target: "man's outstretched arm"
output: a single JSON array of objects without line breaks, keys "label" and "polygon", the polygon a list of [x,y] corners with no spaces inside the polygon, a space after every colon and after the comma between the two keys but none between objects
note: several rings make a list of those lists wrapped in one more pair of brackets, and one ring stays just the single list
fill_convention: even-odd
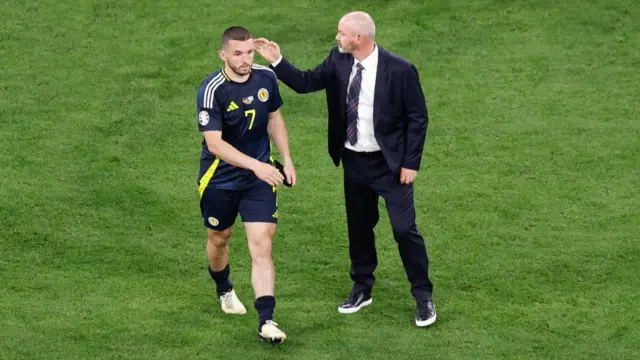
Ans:
[{"label": "man's outstretched arm", "polygon": [[261,38],[254,41],[256,51],[271,64],[271,68],[275,71],[278,79],[297,93],[309,93],[325,89],[329,80],[332,78],[333,70],[333,65],[329,55],[321,64],[310,70],[300,70],[290,63],[282,56],[278,44],[266,39]]}]

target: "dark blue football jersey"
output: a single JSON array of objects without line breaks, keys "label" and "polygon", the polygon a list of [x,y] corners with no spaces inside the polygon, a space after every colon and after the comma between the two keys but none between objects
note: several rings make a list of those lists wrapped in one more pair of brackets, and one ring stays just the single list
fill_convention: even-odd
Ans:
[{"label": "dark blue football jersey", "polygon": [[[199,131],[222,131],[222,139],[246,155],[267,163],[272,161],[270,139],[267,130],[269,113],[279,110],[283,102],[280,95],[277,77],[273,71],[265,66],[254,64],[248,80],[243,83],[234,82],[225,73],[223,68],[204,78],[197,92],[197,110]],[[252,171],[234,166],[227,163],[209,151],[203,135],[200,171],[198,184],[201,195],[207,186],[222,189],[243,189],[254,185],[259,180]]]}]

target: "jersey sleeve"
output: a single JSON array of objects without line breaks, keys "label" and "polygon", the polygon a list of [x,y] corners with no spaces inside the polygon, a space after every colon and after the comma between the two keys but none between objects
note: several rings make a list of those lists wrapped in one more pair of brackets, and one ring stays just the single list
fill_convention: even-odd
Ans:
[{"label": "jersey sleeve", "polygon": [[269,100],[268,105],[268,110],[271,114],[271,112],[275,112],[277,110],[283,105],[283,101],[280,94],[279,87],[279,83],[274,73],[270,78],[273,80],[272,95]]},{"label": "jersey sleeve", "polygon": [[197,97],[198,124],[198,128],[200,132],[209,131],[222,131],[222,112],[219,104],[218,97],[221,96],[221,92],[211,88],[212,87],[203,87],[199,89]]}]

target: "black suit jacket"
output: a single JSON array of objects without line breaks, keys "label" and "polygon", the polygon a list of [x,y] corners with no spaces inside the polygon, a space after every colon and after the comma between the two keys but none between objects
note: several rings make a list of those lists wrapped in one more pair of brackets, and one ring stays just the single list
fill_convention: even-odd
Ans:
[{"label": "black suit jacket", "polygon": [[[427,132],[428,118],[426,103],[420,84],[417,69],[407,60],[378,46],[378,65],[374,95],[374,131],[375,137],[391,170],[395,172],[401,167],[415,170],[419,170]],[[348,83],[354,60],[353,55],[340,53],[336,45],[331,51],[327,58],[313,69],[304,71],[298,69],[284,58],[273,68],[279,80],[298,93],[307,93],[325,89],[328,109],[328,143],[329,153],[335,165],[339,165],[346,138],[346,100]]]}]

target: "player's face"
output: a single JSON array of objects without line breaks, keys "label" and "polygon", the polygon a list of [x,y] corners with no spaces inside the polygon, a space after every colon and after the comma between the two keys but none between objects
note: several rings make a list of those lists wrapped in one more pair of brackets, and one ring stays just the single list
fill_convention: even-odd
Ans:
[{"label": "player's face", "polygon": [[341,21],[338,25],[338,31],[335,39],[336,39],[341,53],[350,53],[354,52],[357,48],[357,44],[358,36],[352,30],[348,25]]},{"label": "player's face", "polygon": [[222,59],[232,71],[239,75],[246,75],[250,73],[254,57],[254,42],[252,38],[248,40],[244,41],[229,40],[220,53]]}]

